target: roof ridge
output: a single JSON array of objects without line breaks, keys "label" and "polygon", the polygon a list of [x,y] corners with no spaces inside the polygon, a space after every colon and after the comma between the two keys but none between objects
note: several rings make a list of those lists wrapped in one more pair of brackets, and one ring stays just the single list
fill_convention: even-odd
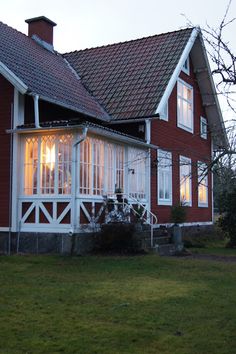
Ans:
[{"label": "roof ridge", "polygon": [[145,40],[151,38],[158,37],[175,33],[189,30],[193,30],[196,26],[192,26],[192,27],[181,28],[177,30],[165,32],[159,33],[161,34],[156,34],[142,37],[125,41],[122,41],[114,43],[107,44],[99,46],[92,47],[68,52],[62,53],[62,55],[70,54],[75,53],[82,52],[99,49],[102,48],[113,47],[111,46],[122,45],[128,43],[140,41]]}]

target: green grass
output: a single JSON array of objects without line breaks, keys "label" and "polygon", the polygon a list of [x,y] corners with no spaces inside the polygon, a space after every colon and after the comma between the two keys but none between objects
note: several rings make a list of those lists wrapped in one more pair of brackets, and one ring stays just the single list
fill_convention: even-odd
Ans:
[{"label": "green grass", "polygon": [[188,249],[193,253],[206,254],[222,256],[235,256],[236,258],[236,249],[229,248],[225,247],[229,240],[227,239],[223,239],[225,240],[217,240],[209,241],[205,243],[205,247],[193,247]]},{"label": "green grass", "polygon": [[99,353],[106,354],[125,353],[198,354],[234,354],[236,346],[236,264],[178,258],[161,258],[157,256],[117,257],[81,257],[33,256],[0,256],[0,353],[6,354],[11,353]]}]

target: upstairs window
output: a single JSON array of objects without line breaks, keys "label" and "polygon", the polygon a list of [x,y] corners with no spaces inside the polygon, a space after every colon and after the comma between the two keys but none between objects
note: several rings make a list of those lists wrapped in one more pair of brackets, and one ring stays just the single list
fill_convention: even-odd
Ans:
[{"label": "upstairs window", "polygon": [[188,206],[192,206],[192,193],[191,188],[192,190],[191,181],[191,159],[188,158],[183,156],[180,156],[180,202]]},{"label": "upstairs window", "polygon": [[200,117],[200,134],[201,138],[206,139],[207,139],[207,122],[206,118],[202,117]]},{"label": "upstairs window", "polygon": [[189,132],[193,133],[193,88],[182,80],[178,80],[177,87],[177,126]]},{"label": "upstairs window", "polygon": [[158,150],[158,205],[172,205],[172,153],[161,150]]},{"label": "upstairs window", "polygon": [[184,66],[183,64],[182,71],[185,72],[188,76],[190,73],[190,65],[189,56],[185,61]]},{"label": "upstairs window", "polygon": [[198,206],[201,207],[208,207],[208,183],[207,166],[205,163],[199,162],[198,163]]}]

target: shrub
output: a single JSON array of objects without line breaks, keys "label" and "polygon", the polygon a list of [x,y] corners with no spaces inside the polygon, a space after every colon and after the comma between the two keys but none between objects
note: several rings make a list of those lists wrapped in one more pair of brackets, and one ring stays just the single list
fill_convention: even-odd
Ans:
[{"label": "shrub", "polygon": [[102,224],[101,231],[99,239],[99,244],[98,248],[102,251],[112,251],[119,252],[134,251],[137,249],[135,240],[134,235],[134,224],[118,223],[111,223],[109,224]]},{"label": "shrub", "polygon": [[178,204],[171,207],[171,222],[173,222],[175,224],[179,224],[185,222],[186,218],[186,207],[182,204]]},{"label": "shrub", "polygon": [[218,222],[223,231],[225,231],[228,235],[230,239],[230,240],[227,246],[231,248],[236,248],[236,187],[234,190],[227,193],[226,192],[225,198],[225,202],[224,211],[223,215],[219,218]]}]

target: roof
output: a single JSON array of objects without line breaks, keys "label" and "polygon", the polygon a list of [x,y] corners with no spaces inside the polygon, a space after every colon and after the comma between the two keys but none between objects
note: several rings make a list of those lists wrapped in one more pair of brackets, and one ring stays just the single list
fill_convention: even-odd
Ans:
[{"label": "roof", "polygon": [[68,129],[83,128],[87,128],[90,133],[97,134],[105,137],[108,139],[114,139],[125,144],[130,143],[144,148],[148,148],[157,149],[159,146],[146,142],[142,139],[133,136],[113,129],[109,127],[103,126],[93,123],[90,121],[81,121],[77,118],[73,118],[75,119],[53,121],[41,122],[40,127],[36,127],[34,123],[30,123],[17,126],[16,129],[8,130],[8,133],[24,133],[54,130]]},{"label": "roof", "polygon": [[163,95],[167,85],[180,59],[182,53],[190,37],[193,29],[191,28],[181,30],[152,36],[140,39],[89,49],[63,54],[69,62],[80,76],[83,83],[98,100],[113,119],[122,119],[152,116],[156,113],[156,109]]},{"label": "roof", "polygon": [[45,49],[34,40],[12,28],[0,22],[0,64],[7,72],[25,85],[28,94],[37,94],[40,98],[95,118],[103,120],[109,120],[109,116],[97,101],[86,89],[78,76],[65,59],[59,54]]}]

